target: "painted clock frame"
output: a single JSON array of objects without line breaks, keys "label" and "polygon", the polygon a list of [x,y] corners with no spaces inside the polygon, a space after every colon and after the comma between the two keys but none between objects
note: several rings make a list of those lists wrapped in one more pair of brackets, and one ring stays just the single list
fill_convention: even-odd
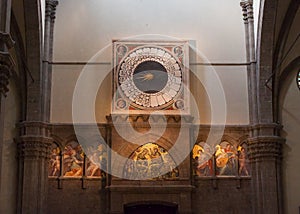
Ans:
[{"label": "painted clock frame", "polygon": [[[189,74],[189,46],[188,41],[113,41],[113,91],[112,114],[150,114],[155,111],[159,111],[165,114],[179,114],[190,115]],[[148,93],[142,90],[135,84],[134,79],[135,71],[138,66],[148,62],[153,62],[161,65],[167,73],[167,80],[164,86],[159,91],[152,93]],[[146,71],[143,78],[146,80],[150,78],[151,79],[155,73],[150,73]]]}]

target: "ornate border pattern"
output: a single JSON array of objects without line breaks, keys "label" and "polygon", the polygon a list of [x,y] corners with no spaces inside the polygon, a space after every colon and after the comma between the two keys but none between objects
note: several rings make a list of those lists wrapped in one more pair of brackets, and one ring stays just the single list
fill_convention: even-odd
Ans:
[{"label": "ornate border pattern", "polygon": [[[159,107],[157,106],[169,105],[173,103],[173,99],[179,92],[182,88],[182,74],[181,67],[173,56],[164,49],[159,47],[148,46],[144,46],[136,49],[130,52],[124,60],[120,63],[118,70],[118,83],[120,86],[125,97],[134,103],[136,107],[146,108]],[[142,91],[138,89],[134,83],[133,78],[134,72],[137,66],[142,63],[148,61],[152,61],[160,63],[166,69],[168,74],[168,78],[166,86],[160,91],[154,94],[149,94]]]}]

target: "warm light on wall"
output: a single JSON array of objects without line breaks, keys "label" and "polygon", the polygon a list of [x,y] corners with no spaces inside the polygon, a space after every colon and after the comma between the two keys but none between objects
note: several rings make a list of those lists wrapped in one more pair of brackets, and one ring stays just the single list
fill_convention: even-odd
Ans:
[{"label": "warm light on wall", "polygon": [[300,71],[299,69],[296,79],[297,83],[297,84],[300,91]]}]

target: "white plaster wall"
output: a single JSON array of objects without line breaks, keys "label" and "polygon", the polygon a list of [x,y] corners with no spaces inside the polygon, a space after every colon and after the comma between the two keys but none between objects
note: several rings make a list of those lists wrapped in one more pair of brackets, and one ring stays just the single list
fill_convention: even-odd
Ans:
[{"label": "white plaster wall", "polygon": [[[257,38],[258,22],[259,14],[260,4],[260,0],[253,0],[253,5],[254,21],[254,32],[255,42]],[[255,43],[255,47],[257,45],[256,41]]]},{"label": "white plaster wall", "polygon": [[41,10],[42,24],[42,44],[45,44],[43,43],[44,39],[45,25],[45,7],[46,5],[45,0],[40,0],[41,4]]},{"label": "white plaster wall", "polygon": [[[118,1],[104,0],[91,0],[87,1],[73,0],[60,1],[57,11],[54,40],[54,62],[86,62],[97,53],[111,43],[112,39],[120,39],[147,34],[157,34],[189,40],[194,40],[198,50],[212,63],[246,63],[245,54],[244,27],[239,1],[233,0],[224,1],[220,0],[188,0],[184,1],[178,0],[122,0]],[[236,124],[248,124],[248,113],[247,78],[246,66],[224,66],[216,68],[224,87],[228,106],[227,110],[227,123]],[[71,105],[72,89],[82,67],[78,66],[66,66],[56,65],[53,70],[52,105],[51,121],[57,123],[72,122],[71,113]],[[106,83],[102,93],[103,97],[98,97],[106,102],[101,111],[96,113],[98,122],[105,122],[105,115],[109,114],[110,106],[108,94],[111,94],[111,84]],[[111,50],[109,47],[101,56],[98,62],[111,63]],[[201,99],[200,95],[205,92],[195,91],[197,99]],[[106,68],[99,66],[99,72]]]},{"label": "white plaster wall", "polygon": [[294,213],[299,213],[300,201],[300,172],[299,168],[300,164],[300,154],[299,156],[300,148],[300,108],[300,91],[297,87],[295,79],[296,77],[296,73],[297,72],[293,71],[293,75],[286,83],[283,89],[286,91],[283,95],[281,112],[283,129],[282,136],[286,138],[286,143],[284,147],[283,164],[284,193],[284,197],[285,213],[293,214]]},{"label": "white plaster wall", "polygon": [[[283,187],[284,195],[284,203],[285,213],[293,214],[294,213],[299,213],[300,201],[300,172],[299,168],[300,164],[300,154],[299,156],[300,146],[300,91],[296,84],[296,77],[299,67],[288,71],[289,75],[284,84],[281,90],[281,114],[283,129],[282,136],[286,138],[286,143],[284,147],[283,167],[284,189]],[[281,71],[299,56],[300,50],[300,39],[296,40],[299,33],[300,11],[298,8],[296,16],[289,32],[289,37],[288,37],[282,54],[285,58],[281,63]]]}]

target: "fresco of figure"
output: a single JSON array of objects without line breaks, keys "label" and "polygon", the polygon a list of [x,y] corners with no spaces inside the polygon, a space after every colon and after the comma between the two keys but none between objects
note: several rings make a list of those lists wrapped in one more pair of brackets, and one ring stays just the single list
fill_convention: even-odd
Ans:
[{"label": "fresco of figure", "polygon": [[49,165],[48,176],[55,177],[60,176],[61,164],[60,162],[61,160],[60,151],[59,147],[55,144],[53,143],[52,147],[51,148],[51,152],[50,156]]},{"label": "fresco of figure", "polygon": [[171,157],[166,150],[154,143],[146,143],[134,151],[125,165],[123,174],[125,178],[130,179],[142,179],[146,178],[151,179],[169,179],[174,178],[179,176],[179,171],[176,167],[176,165],[174,161]]},{"label": "fresco of figure", "polygon": [[248,167],[248,163],[249,161],[247,155],[246,148],[245,148],[241,146],[238,150],[239,150],[238,156],[239,164],[239,175],[242,176],[248,176],[250,175]]},{"label": "fresco of figure", "polygon": [[212,176],[213,174],[213,166],[212,155],[213,157],[211,150],[209,146],[203,142],[200,143],[195,145],[194,144],[193,153],[193,171],[194,175],[200,176]]},{"label": "fresco of figure", "polygon": [[231,144],[230,144],[226,142],[222,142],[221,144],[216,146],[216,151],[215,155],[216,161],[216,174],[219,175],[228,175],[226,176],[236,175],[237,169],[237,157],[236,152]]},{"label": "fresco of figure", "polygon": [[83,171],[84,155],[81,146],[76,142],[72,142],[67,145],[66,146],[64,150],[63,158],[64,176],[74,176],[72,177],[82,176]]},{"label": "fresco of figure", "polygon": [[102,143],[100,143],[96,145],[98,146],[93,146],[88,148],[86,153],[87,159],[87,166],[86,175],[89,177],[105,177],[105,174],[107,162],[107,151],[105,145]]}]

